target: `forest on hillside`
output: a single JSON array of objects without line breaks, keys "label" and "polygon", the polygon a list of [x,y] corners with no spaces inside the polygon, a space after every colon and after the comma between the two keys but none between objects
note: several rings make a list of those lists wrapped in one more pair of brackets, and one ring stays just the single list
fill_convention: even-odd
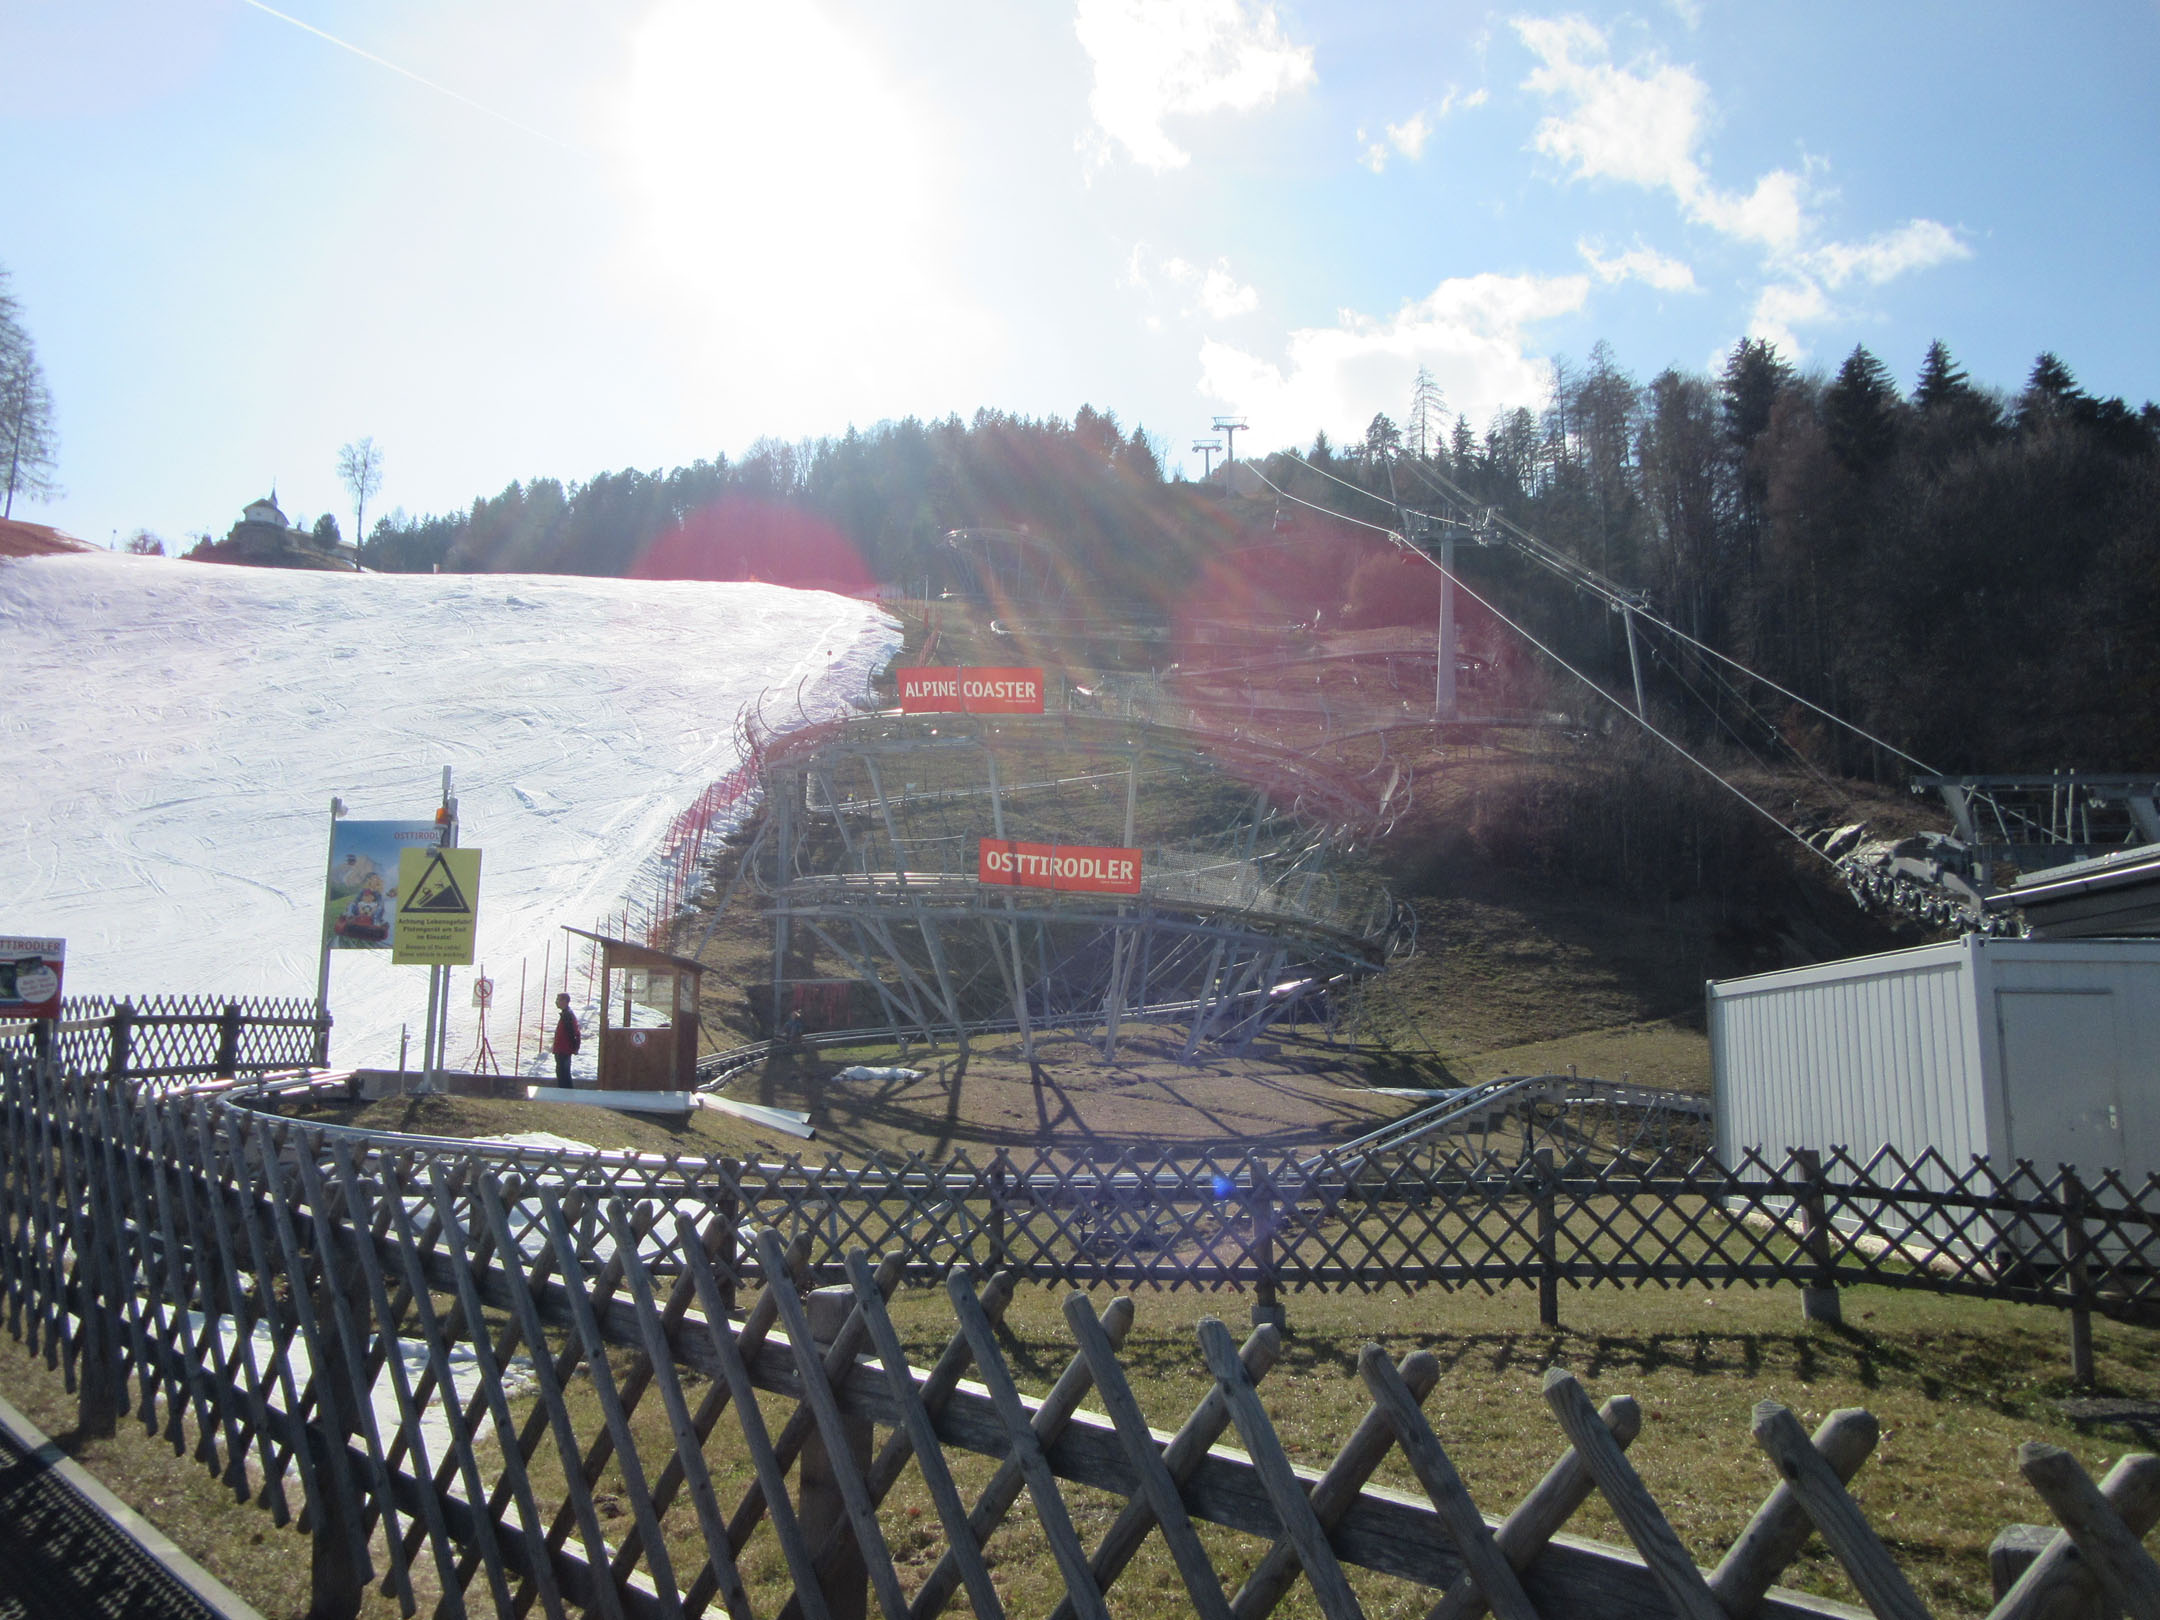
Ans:
[{"label": "forest on hillside", "polygon": [[[1256,500],[1165,476],[1149,434],[1084,405],[1070,422],[981,411],[971,420],[905,421],[659,472],[613,471],[581,484],[536,478],[447,516],[383,518],[361,546],[365,563],[388,570],[548,571],[664,578],[754,579],[848,590],[946,580],[948,530],[1023,529],[1050,549],[1071,600],[1109,613],[1172,615],[1236,571],[1236,551],[1260,541],[1309,545],[1317,566],[1298,571],[1314,612],[1336,622],[1426,622],[1433,590],[1400,588],[1378,536],[1443,478],[1647,601],[1650,613],[1943,770],[2160,769],[2160,407],[2088,395],[2056,356],[2043,353],[2015,396],[1976,386],[1939,342],[1926,353],[1909,392],[1863,347],[1830,375],[1800,373],[1764,341],[1742,340],[1715,375],[1670,369],[1640,383],[1600,343],[1583,366],[1557,364],[1545,405],[1505,412],[1479,432],[1421,375],[1399,426],[1383,413],[1354,446],[1315,441],[1254,460],[1271,487]],[[1625,681],[1625,658],[1606,607],[1500,554],[1462,559],[1467,580],[1614,691]],[[1771,708],[1783,740],[1828,768],[1882,773],[1888,762],[1790,705]],[[1709,741],[1733,721],[1682,701],[1708,672],[1682,657],[1653,659],[1652,694]]]}]

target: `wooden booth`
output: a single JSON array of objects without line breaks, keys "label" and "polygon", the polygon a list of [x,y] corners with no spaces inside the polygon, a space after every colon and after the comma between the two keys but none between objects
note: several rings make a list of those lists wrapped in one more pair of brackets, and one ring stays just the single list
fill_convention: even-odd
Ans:
[{"label": "wooden booth", "polygon": [[603,1090],[680,1092],[695,1089],[700,1027],[698,1012],[704,964],[629,942],[569,927],[568,932],[594,941],[601,949],[601,987],[597,1048],[598,1087]]}]

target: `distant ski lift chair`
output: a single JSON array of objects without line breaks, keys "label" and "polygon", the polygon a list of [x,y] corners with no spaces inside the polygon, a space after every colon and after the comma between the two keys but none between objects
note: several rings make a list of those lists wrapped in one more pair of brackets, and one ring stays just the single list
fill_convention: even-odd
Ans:
[{"label": "distant ski lift chair", "polygon": [[700,1025],[699,1012],[703,963],[579,929],[565,929],[595,942],[601,947],[601,988],[598,1039],[598,1088],[616,1091],[687,1091],[695,1089]]}]

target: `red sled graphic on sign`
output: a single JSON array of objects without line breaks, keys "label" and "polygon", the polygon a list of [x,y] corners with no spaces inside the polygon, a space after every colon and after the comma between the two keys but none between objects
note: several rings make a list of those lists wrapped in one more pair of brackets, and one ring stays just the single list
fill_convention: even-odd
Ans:
[{"label": "red sled graphic on sign", "polygon": [[984,839],[980,842],[978,877],[983,885],[1034,887],[1068,891],[1139,895],[1142,850],[1133,848],[1041,844],[1009,840]]},{"label": "red sled graphic on sign", "polygon": [[927,666],[899,670],[901,706],[904,713],[1040,714],[1044,712],[1044,680],[1041,668],[945,666]]}]

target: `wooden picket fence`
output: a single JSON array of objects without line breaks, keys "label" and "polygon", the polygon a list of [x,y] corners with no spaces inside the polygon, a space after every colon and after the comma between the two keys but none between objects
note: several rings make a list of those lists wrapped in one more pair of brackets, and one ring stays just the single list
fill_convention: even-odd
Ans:
[{"label": "wooden picket fence", "polygon": [[[1772,1587],[1812,1533],[1821,1535],[1876,1615],[1922,1616],[1927,1610],[1844,1487],[1877,1437],[1866,1412],[1835,1413],[1811,1438],[1784,1407],[1759,1406],[1753,1433],[1782,1480],[1716,1570],[1698,1569],[1627,1459],[1642,1416],[1624,1395],[1596,1407],[1569,1373],[1550,1372],[1544,1390],[1564,1444],[1549,1474],[1502,1520],[1479,1512],[1422,1407],[1440,1371],[1430,1352],[1359,1357],[1369,1408],[1324,1471],[1293,1467],[1259,1394],[1282,1341],[1268,1324],[1239,1344],[1219,1321],[1201,1322],[1197,1347],[1213,1386],[1173,1434],[1152,1429],[1118,1356],[1134,1306],[1067,1297],[1074,1355],[1044,1398],[1022,1397],[996,1331],[1015,1278],[954,1266],[943,1279],[956,1329],[931,1367],[911,1366],[887,1303],[906,1262],[850,1246],[842,1286],[813,1288],[810,1236],[757,1227],[751,1240],[764,1285],[743,1303],[742,1213],[723,1190],[636,1200],[597,1182],[542,1180],[425,1153],[375,1152],[205,1096],[147,1090],[0,1056],[0,1272],[9,1329],[68,1373],[93,1431],[128,1411],[282,1520],[297,1510],[314,1539],[315,1614],[351,1614],[365,1583],[379,1579],[406,1611],[653,1617],[727,1613],[928,1620],[963,1595],[979,1617],[1006,1613],[1010,1568],[985,1546],[1042,1545],[1063,1580],[1054,1615],[1104,1619],[1127,1571],[1170,1564],[1180,1610],[1258,1620],[1300,1587],[1333,1620],[1414,1582],[1436,1615],[1741,1617],[1850,1614],[1838,1604]],[[2064,1525],[1995,1609],[1999,1617],[2095,1612],[2102,1602],[2160,1617],[2160,1571],[2139,1543],[2160,1513],[2160,1457],[2128,1458],[2097,1485],[2058,1447],[2026,1446],[2019,1467]],[[1609,1502],[1633,1549],[1558,1537],[1593,1491]],[[1121,1504],[1092,1547],[1075,1528],[1074,1503],[1092,1491]],[[1422,1492],[1376,1486],[1371,1474],[1399,1449]]]}]

